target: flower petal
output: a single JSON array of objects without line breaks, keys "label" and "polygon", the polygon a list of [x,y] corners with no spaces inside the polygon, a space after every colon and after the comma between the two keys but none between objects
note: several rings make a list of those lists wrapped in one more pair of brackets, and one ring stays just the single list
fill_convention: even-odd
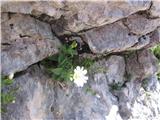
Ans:
[{"label": "flower petal", "polygon": [[77,66],[76,69],[77,70],[79,71],[80,70],[80,66]]},{"label": "flower petal", "polygon": [[83,73],[84,75],[87,74],[87,70],[83,70]]}]

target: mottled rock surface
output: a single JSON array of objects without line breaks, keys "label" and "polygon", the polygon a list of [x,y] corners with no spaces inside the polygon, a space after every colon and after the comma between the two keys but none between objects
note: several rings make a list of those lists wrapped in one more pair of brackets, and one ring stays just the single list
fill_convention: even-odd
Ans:
[{"label": "mottled rock surface", "polygon": [[152,16],[153,17],[160,17],[160,5],[159,7],[160,1],[156,0],[152,1],[152,3],[153,3],[150,9],[150,13]]},{"label": "mottled rock surface", "polygon": [[60,44],[59,40],[54,36],[53,36],[50,25],[37,20],[27,15],[22,15],[16,14],[10,15],[6,14],[2,14],[2,18],[5,20],[1,22],[2,32],[2,42],[1,40],[2,46],[1,60],[2,66],[2,74],[6,75],[24,70],[29,66],[40,61],[49,56],[58,53],[58,48]]},{"label": "mottled rock surface", "polygon": [[[115,55],[110,57],[106,60],[105,59],[101,60],[94,64],[92,68],[89,73],[89,79],[87,83],[83,88],[78,88],[74,83],[66,82],[64,88],[60,87],[60,84],[51,80],[45,72],[43,66],[39,67],[35,65],[29,68],[25,71],[15,77],[15,84],[19,86],[19,88],[16,95],[17,99],[15,103],[8,105],[9,111],[3,116],[4,120],[13,119],[13,120],[22,119],[27,120],[42,119],[46,120],[55,119],[61,119],[65,120],[72,119],[84,119],[82,120],[95,119],[107,120],[109,119],[118,120],[122,119],[125,120],[129,118],[132,114],[132,107],[139,93],[141,87],[140,80],[138,83],[136,79],[130,81],[128,77],[127,82],[124,76],[125,72],[125,65],[123,57]],[[118,90],[114,89],[113,90],[109,83],[114,83],[120,79],[118,78],[123,78],[123,81],[118,81],[124,85]],[[118,66],[114,71],[113,66]],[[144,65],[148,61],[144,61]],[[148,71],[153,75],[152,71]],[[121,71],[118,75],[118,70]],[[103,67],[103,70],[99,69]],[[134,65],[135,67],[139,65]],[[62,82],[61,85],[64,85]],[[155,67],[153,63],[153,67]]]},{"label": "mottled rock surface", "polygon": [[31,38],[36,40],[41,39],[57,39],[53,36],[50,25],[46,23],[40,21],[28,15],[16,14],[8,14],[8,19],[4,18],[6,17],[6,14],[2,14],[2,18],[7,19],[3,22],[2,20],[2,43],[8,43],[16,41],[16,39],[21,38]]},{"label": "mottled rock surface", "polygon": [[36,40],[28,38],[24,38],[20,39],[17,39],[17,42],[12,43],[8,45],[2,45],[1,61],[2,65],[2,74],[5,75],[9,75],[9,74],[18,72],[24,70],[31,65],[37,62],[42,60],[47,57],[54,54],[58,53],[58,48],[59,44],[58,41],[50,40]]},{"label": "mottled rock surface", "polygon": [[35,65],[23,72],[14,79],[15,83],[15,86],[19,87],[16,95],[16,99],[17,98],[14,104],[11,104],[7,107],[9,108],[7,113],[2,116],[4,120],[43,120],[49,120],[54,119],[52,112],[50,111],[52,103],[54,100],[54,92],[52,82],[50,82],[51,80],[46,76],[45,76],[43,71],[36,65]]},{"label": "mottled rock surface", "polygon": [[85,120],[92,119],[100,119],[105,120],[105,118],[109,112],[112,105],[116,104],[116,98],[109,92],[109,88],[107,84],[107,80],[104,74],[98,73],[91,77],[89,81],[83,88],[79,88],[77,87],[72,83],[68,83],[65,90],[61,88],[58,84],[53,84],[53,81],[52,81],[46,76],[44,71],[40,68],[37,66],[32,66],[20,75],[17,77],[15,77],[15,82],[19,87],[18,91],[17,92],[17,99],[15,103],[8,106],[9,110],[5,116],[4,115],[4,120],[12,119],[15,120],[20,119],[29,120],[42,119],[46,120],[55,119],[62,119],[66,120],[71,119],[81,119]]},{"label": "mottled rock surface", "polygon": [[[121,22],[117,22],[115,23],[98,28],[88,31],[85,34],[85,38],[84,38],[88,44],[93,53],[99,53],[103,54],[104,53],[119,52],[123,51],[127,49],[128,49],[133,46],[137,43],[138,43],[138,36],[134,35],[130,35],[129,32],[128,28]],[[117,33],[118,37],[116,35]],[[147,42],[149,42],[148,40]]]},{"label": "mottled rock surface", "polygon": [[[14,81],[14,85],[19,87],[16,93],[16,102],[8,105],[8,111],[1,116],[5,120],[158,120],[160,117],[160,97],[159,82],[156,75],[158,70],[157,60],[149,48],[160,43],[160,1],[145,0],[139,1],[135,0],[121,1],[117,0],[111,1],[78,1],[60,0],[58,1],[50,1],[2,2],[1,23],[1,57],[2,75],[8,75],[15,72]],[[82,88],[78,88],[73,82],[61,82],[54,80],[47,74],[46,70],[40,61],[59,52],[58,48],[62,44],[75,39],[78,43],[78,49],[81,56],[85,55],[89,58],[94,58],[95,62],[88,71],[89,80]]]},{"label": "mottled rock surface", "polygon": [[61,15],[63,10],[59,10],[64,6],[62,3],[63,2],[57,1],[48,2],[42,1],[27,1],[29,2],[25,1],[15,2],[16,1],[12,2],[6,1],[8,2],[2,2],[2,12],[10,12],[15,13],[28,14],[39,17],[39,16],[43,16],[44,14],[54,18],[56,19],[60,18]]},{"label": "mottled rock surface", "polygon": [[136,15],[131,15],[126,19],[113,23],[112,24],[90,30],[84,33],[84,39],[88,44],[92,52],[101,54],[105,53],[120,52],[128,50],[133,50],[142,48],[146,46],[152,42],[154,43],[156,41],[160,42],[160,39],[157,35],[157,40],[153,41],[153,39],[151,42],[152,37],[150,37],[149,33],[152,32],[157,29],[160,25],[160,20],[159,18],[151,20],[148,19],[142,16]]},{"label": "mottled rock surface", "polygon": [[[95,27],[100,26],[114,22],[122,18],[132,14],[138,11],[147,10],[150,6],[151,2],[150,0],[146,1],[105,1],[97,2],[81,1],[73,2],[69,1],[65,0],[67,1],[63,1],[43,2],[45,1],[37,2],[25,2],[25,4],[22,2],[3,2],[2,5],[2,12],[12,12],[17,13],[30,14],[36,16],[40,16],[45,15],[49,16],[47,21],[51,21],[48,19],[58,19],[55,25],[53,22],[53,29],[54,27],[56,33],[60,35],[61,34],[73,32],[78,32],[84,29],[87,29]],[[44,17],[41,19],[45,19]]]},{"label": "mottled rock surface", "polygon": [[[101,26],[103,25],[112,23],[118,20],[128,16],[138,11],[144,10],[148,9],[151,3],[150,1],[109,1],[105,1],[95,2],[97,1],[92,2],[86,1],[87,2],[81,1],[77,2],[69,3],[71,2],[66,2],[66,6],[65,10],[68,10],[62,18],[56,22],[60,24],[53,24],[53,28],[57,28],[55,32],[59,35],[66,33],[74,32],[78,32],[85,29],[89,29],[94,27]],[[61,24],[63,23],[63,27]]]},{"label": "mottled rock surface", "polygon": [[151,52],[146,50],[141,50],[143,51],[139,51],[134,53],[135,52],[131,53],[131,55],[125,59],[127,60],[126,62],[127,66],[126,68],[128,76],[129,74],[130,79],[135,79],[142,80],[152,75],[153,74],[155,74],[158,69],[157,63],[158,63],[157,59]]},{"label": "mottled rock surface", "polygon": [[146,34],[151,32],[155,30],[159,25],[160,27],[160,18],[150,19],[143,15],[138,15],[134,14],[136,15],[132,15],[127,18],[126,17],[126,22],[124,19],[124,25],[125,23],[131,33],[133,33],[139,35],[146,35]]},{"label": "mottled rock surface", "polygon": [[147,91],[142,88],[140,89],[140,93],[137,98],[134,104],[133,103],[132,111],[132,115],[129,120],[137,119],[140,120],[158,120],[160,117],[160,83],[157,79],[157,76],[153,76],[149,78],[147,82],[151,85],[148,86],[149,89]]}]

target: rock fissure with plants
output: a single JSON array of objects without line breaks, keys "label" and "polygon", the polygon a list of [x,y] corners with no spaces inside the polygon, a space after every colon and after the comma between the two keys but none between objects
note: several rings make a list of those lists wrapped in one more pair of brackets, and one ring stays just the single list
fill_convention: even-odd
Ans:
[{"label": "rock fissure with plants", "polygon": [[93,1],[68,1],[36,1],[32,2],[28,1],[23,2],[17,1],[5,1],[1,2],[1,89],[1,111],[3,120],[8,120],[12,119],[17,120],[77,120],[75,119],[85,120],[158,120],[160,116],[160,48],[160,2],[152,0],[138,1]]},{"label": "rock fissure with plants", "polygon": [[[78,85],[76,86],[80,86],[83,87],[83,84],[88,80],[87,71],[89,68],[94,62],[94,60],[93,59],[85,58],[80,58],[77,51],[77,45],[76,41],[74,41],[69,45],[65,44],[63,45],[59,48],[59,52],[58,54],[54,56],[50,56],[50,57],[43,61],[42,62],[46,67],[48,72],[52,78],[54,80],[58,80],[62,82],[63,81],[72,81]],[[54,64],[51,63],[56,63],[56,65]],[[82,80],[82,84],[81,82]]]}]

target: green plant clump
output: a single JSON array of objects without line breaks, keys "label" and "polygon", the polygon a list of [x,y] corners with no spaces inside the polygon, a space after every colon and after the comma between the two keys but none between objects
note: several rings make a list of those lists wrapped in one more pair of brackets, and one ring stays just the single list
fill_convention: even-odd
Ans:
[{"label": "green plant clump", "polygon": [[[160,44],[156,45],[155,47],[151,48],[151,50],[153,53],[157,58],[159,62],[159,69],[160,67]],[[157,74],[158,78],[159,81],[160,79],[160,68]]]},{"label": "green plant clump", "polygon": [[115,83],[110,85],[111,90],[121,90],[121,89],[123,85],[122,83]]},{"label": "green plant clump", "polygon": [[[59,50],[59,54],[58,55],[50,56],[47,60],[43,61],[44,64],[47,68],[50,75],[52,76],[53,80],[64,81],[68,81],[73,76],[74,70],[76,66],[82,66],[86,69],[90,67],[94,62],[93,60],[88,58],[84,58],[80,59],[78,55],[77,48],[77,44],[75,40],[71,45],[62,45]],[[55,64],[56,62],[56,66],[52,66],[51,64]]]},{"label": "green plant clump", "polygon": [[160,44],[156,45],[155,47],[151,48],[151,49],[154,54],[158,59],[160,62]]},{"label": "green plant clump", "polygon": [[[15,95],[16,91],[18,90],[16,89],[12,89],[14,88],[10,89],[7,87],[9,87],[13,84],[13,80],[12,80],[7,77],[2,77],[1,82],[1,112],[3,113],[7,111],[6,106],[7,105],[14,102],[16,100]],[[9,89],[6,89],[7,88]],[[7,90],[4,90],[5,89]]]}]

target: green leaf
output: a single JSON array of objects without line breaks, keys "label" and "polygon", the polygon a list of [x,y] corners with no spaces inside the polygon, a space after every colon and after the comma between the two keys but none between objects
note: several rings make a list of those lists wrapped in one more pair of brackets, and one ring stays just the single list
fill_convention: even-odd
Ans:
[{"label": "green leaf", "polygon": [[57,58],[58,60],[58,56],[56,55],[52,56],[51,56],[47,58],[48,60],[53,61],[58,61]]},{"label": "green leaf", "polygon": [[160,62],[160,44],[157,45],[152,48],[151,49],[154,54],[159,60]]},{"label": "green leaf", "polygon": [[13,80],[7,79],[6,79],[2,81],[4,85],[9,85],[13,84]]},{"label": "green leaf", "polygon": [[15,97],[12,91],[7,92],[9,93],[1,93],[1,101],[3,105],[7,104],[12,103],[13,100],[15,100]]},{"label": "green leaf", "polygon": [[[71,45],[65,45],[61,46],[60,50],[59,48],[59,53],[56,58],[57,62],[58,62],[58,65],[55,66],[58,68],[52,68],[52,66],[50,67],[51,66],[46,66],[49,73],[54,80],[60,80],[58,81],[69,80],[70,78],[70,76],[73,71],[74,65],[75,65],[74,63],[75,55],[77,55],[77,50],[75,49],[77,46],[77,44],[75,40]],[[52,57],[48,59],[51,60],[50,62],[56,59],[55,58],[56,57]]]},{"label": "green leaf", "polygon": [[84,58],[81,63],[81,65],[85,67],[85,68],[89,68],[90,66],[94,64],[94,60],[93,60],[89,58]]},{"label": "green leaf", "polygon": [[77,47],[77,42],[75,41],[74,40],[70,47],[72,48],[72,49]]},{"label": "green leaf", "polygon": [[50,70],[56,75],[61,75],[61,74],[63,70],[63,68],[57,68]]},{"label": "green leaf", "polygon": [[58,62],[60,65],[62,61],[63,62],[65,58],[64,54],[60,54],[58,57]]}]

